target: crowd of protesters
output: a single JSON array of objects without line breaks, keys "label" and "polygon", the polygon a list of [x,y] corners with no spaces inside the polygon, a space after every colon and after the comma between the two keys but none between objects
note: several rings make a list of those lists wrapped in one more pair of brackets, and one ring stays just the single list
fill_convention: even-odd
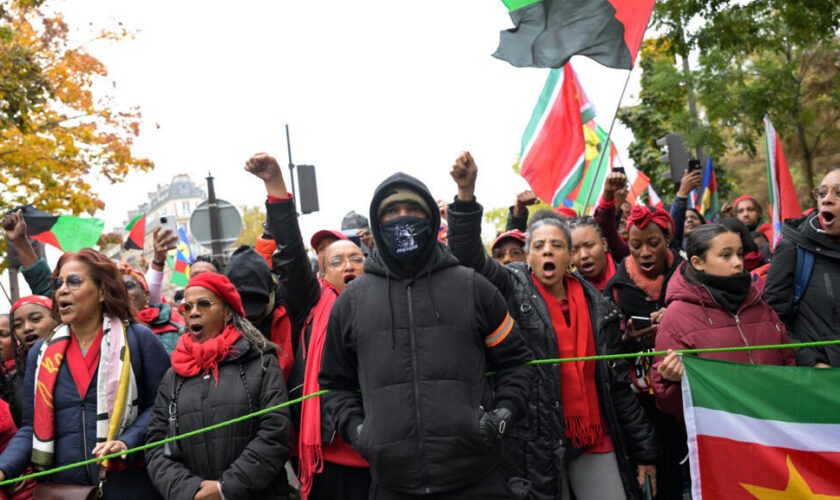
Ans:
[{"label": "crowd of protesters", "polygon": [[[21,212],[11,212],[2,220],[7,240],[16,246],[31,293],[0,316],[0,481],[113,454],[130,453],[10,484],[0,490],[0,498],[84,498],[251,499],[589,499],[686,498],[690,482],[680,386],[684,368],[676,350],[788,344],[840,338],[840,201],[840,169],[830,170],[813,193],[817,210],[783,222],[782,239],[774,243],[771,227],[757,198],[744,194],[709,220],[688,201],[701,180],[698,172],[686,173],[668,210],[626,203],[628,181],[620,171],[609,174],[592,217],[567,208],[528,213],[538,200],[531,190],[518,194],[504,229],[486,249],[481,239],[483,210],[475,195],[479,169],[469,152],[460,154],[451,168],[453,202],[438,201],[420,180],[399,172],[376,187],[367,218],[352,211],[339,229],[326,228],[310,237],[311,259],[278,163],[262,153],[246,161],[244,179],[262,181],[266,195],[265,232],[250,246],[238,247],[226,263],[203,255],[194,262],[180,301],[170,302],[161,293],[166,256],[179,237],[156,229],[147,272],[89,249],[62,254],[53,270],[31,247]],[[736,362],[823,368],[840,366],[840,346],[705,353],[699,355]],[[531,364],[531,360],[584,357],[627,352],[624,359]],[[297,404],[277,408],[287,401],[322,392]],[[663,357],[641,355],[652,350],[668,352]],[[141,452],[129,450],[164,441]]]}]

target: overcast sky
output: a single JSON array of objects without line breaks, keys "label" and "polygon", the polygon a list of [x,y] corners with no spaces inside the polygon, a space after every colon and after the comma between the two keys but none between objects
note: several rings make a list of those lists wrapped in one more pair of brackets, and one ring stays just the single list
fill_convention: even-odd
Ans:
[{"label": "overcast sky", "polygon": [[[290,124],[294,162],[316,165],[321,211],[301,217],[304,239],[320,228],[338,228],[342,216],[351,209],[366,214],[373,188],[394,171],[403,171],[424,180],[436,198],[451,198],[456,191],[447,171],[461,150],[471,151],[480,168],[476,197],[487,209],[507,205],[528,185],[510,169],[520,150],[520,139],[549,70],[515,68],[490,56],[498,42],[498,32],[512,25],[501,0],[439,0],[420,2],[385,0],[350,2],[337,0],[212,2],[147,0],[143,2],[92,0],[48,0],[47,6],[63,12],[74,33],[109,70],[106,88],[121,106],[139,105],[144,115],[135,153],[153,160],[157,167],[150,173],[132,173],[124,184],[94,183],[107,207],[102,213],[107,229],[124,224],[127,211],[144,202],[155,185],[168,183],[173,175],[185,172],[201,183],[209,170],[216,178],[216,195],[239,206],[263,204],[265,194],[261,182],[242,171],[245,160],[260,150],[275,155],[284,167],[287,161],[284,124]],[[605,130],[610,124],[627,71],[606,68],[578,56],[572,62]],[[119,22],[136,33],[135,39],[116,43],[88,43],[90,27],[98,29]],[[633,135],[618,124],[613,136],[624,160]],[[635,101],[640,71],[635,69],[624,105]]]}]

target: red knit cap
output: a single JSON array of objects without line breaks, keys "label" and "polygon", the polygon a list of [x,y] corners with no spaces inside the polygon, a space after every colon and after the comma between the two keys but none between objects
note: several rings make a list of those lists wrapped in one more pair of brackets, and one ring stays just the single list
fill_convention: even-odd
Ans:
[{"label": "red knit cap", "polygon": [[244,318],[245,314],[239,293],[227,277],[221,274],[210,272],[206,272],[190,278],[186,288],[196,286],[203,287],[213,292],[232,309]]},{"label": "red knit cap", "polygon": [[628,218],[627,223],[627,229],[628,233],[633,226],[643,229],[651,222],[660,227],[670,238],[674,233],[674,222],[670,214],[663,209],[639,205],[634,205]]},{"label": "red knit cap", "polygon": [[739,196],[732,204],[733,209],[737,209],[738,204],[743,201],[748,200],[752,200],[760,210],[761,209],[761,205],[760,204],[756,198],[750,195],[746,194]]},{"label": "red knit cap", "polygon": [[24,305],[31,304],[36,304],[44,307],[51,310],[52,309],[53,301],[49,298],[44,296],[36,295],[31,295],[19,299],[17,302],[15,302],[10,311],[11,313],[15,310]]}]

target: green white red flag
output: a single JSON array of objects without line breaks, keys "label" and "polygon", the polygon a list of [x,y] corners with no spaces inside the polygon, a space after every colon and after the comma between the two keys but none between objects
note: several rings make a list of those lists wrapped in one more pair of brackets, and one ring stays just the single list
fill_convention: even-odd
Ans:
[{"label": "green white red flag", "polygon": [[790,218],[797,218],[801,216],[801,209],[785,156],[783,152],[781,142],[767,114],[764,118],[766,137],[766,151],[769,191],[772,217],[773,237],[770,245],[774,245],[781,237],[781,229],[783,221]]},{"label": "green white red flag", "polygon": [[689,444],[693,500],[840,499],[840,370],[744,364],[684,356],[685,373],[682,385],[684,412]]}]

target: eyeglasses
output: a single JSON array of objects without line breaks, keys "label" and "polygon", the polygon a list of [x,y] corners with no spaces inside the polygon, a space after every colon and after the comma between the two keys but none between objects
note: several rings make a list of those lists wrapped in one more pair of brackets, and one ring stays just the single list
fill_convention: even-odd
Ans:
[{"label": "eyeglasses", "polygon": [[[342,266],[348,258],[340,257],[332,257],[327,263],[329,267],[334,268],[338,268]],[[359,265],[364,263],[364,257],[360,255],[354,255],[349,257],[349,261],[353,264]]]},{"label": "eyeglasses", "polygon": [[54,292],[57,291],[66,283],[70,290],[78,290],[81,286],[85,279],[80,276],[75,274],[71,274],[64,278],[58,277],[54,277],[50,279],[50,287]]},{"label": "eyeglasses", "polygon": [[524,256],[525,254],[524,250],[520,248],[514,248],[506,250],[500,248],[492,250],[492,257],[495,259],[500,259],[505,257],[506,254],[513,258],[518,258]]},{"label": "eyeglasses", "polygon": [[831,192],[834,196],[836,198],[840,199],[840,183],[829,188],[828,186],[820,186],[814,189],[811,194],[816,201],[820,201],[826,197]]},{"label": "eyeglasses", "polygon": [[189,302],[185,302],[181,305],[181,309],[186,313],[190,313],[193,307],[197,307],[199,311],[204,312],[208,310],[214,305],[218,303],[205,298],[201,298],[194,304]]}]

